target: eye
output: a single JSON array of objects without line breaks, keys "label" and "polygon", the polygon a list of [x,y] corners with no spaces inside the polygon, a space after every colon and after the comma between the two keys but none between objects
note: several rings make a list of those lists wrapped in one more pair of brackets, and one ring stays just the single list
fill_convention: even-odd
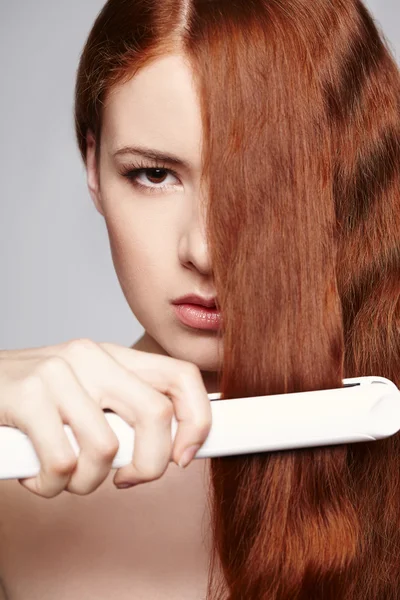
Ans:
[{"label": "eye", "polygon": [[[166,177],[170,176],[176,179],[178,178],[176,172],[161,166],[131,165],[121,174],[131,182],[133,186],[140,189],[146,193],[156,193],[175,188],[176,183],[164,184]],[[148,184],[143,182],[147,180]],[[141,181],[138,179],[142,177]]]}]

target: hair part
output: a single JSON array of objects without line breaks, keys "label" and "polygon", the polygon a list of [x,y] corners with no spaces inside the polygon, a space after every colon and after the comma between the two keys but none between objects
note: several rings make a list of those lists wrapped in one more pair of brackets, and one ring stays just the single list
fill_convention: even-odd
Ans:
[{"label": "hair part", "polygon": [[[207,233],[216,288],[223,318],[223,362],[219,374],[222,399],[342,387],[342,378],[379,374],[400,385],[400,163],[400,74],[386,42],[369,12],[359,0],[284,0],[194,0],[183,2],[175,0],[108,0],[95,21],[82,54],[77,76],[75,114],[77,141],[85,162],[87,130],[93,130],[100,153],[102,107],[114,88],[133,77],[143,66],[163,55],[178,52],[190,61],[199,95],[204,132],[201,183],[207,182]],[[399,435],[383,441],[216,458],[211,459],[209,504],[211,509],[213,543],[207,600],[396,600],[400,586],[400,502]]]}]

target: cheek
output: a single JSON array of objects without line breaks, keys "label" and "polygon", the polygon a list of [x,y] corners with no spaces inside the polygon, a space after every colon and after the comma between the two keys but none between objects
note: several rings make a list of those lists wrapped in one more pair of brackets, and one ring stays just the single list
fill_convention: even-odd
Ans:
[{"label": "cheek", "polygon": [[155,220],[149,223],[139,217],[131,215],[129,219],[107,218],[106,222],[110,243],[112,257],[116,273],[126,298],[132,309],[134,304],[159,298],[165,295],[172,277],[171,269],[174,262],[173,242],[167,235],[165,224],[161,232]]}]

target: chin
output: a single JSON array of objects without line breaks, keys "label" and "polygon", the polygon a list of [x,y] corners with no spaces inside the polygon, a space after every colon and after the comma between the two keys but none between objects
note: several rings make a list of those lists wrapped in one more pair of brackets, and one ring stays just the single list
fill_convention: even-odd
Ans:
[{"label": "chin", "polygon": [[222,359],[223,355],[220,341],[215,334],[206,334],[203,332],[196,332],[194,329],[193,333],[189,332],[189,335],[180,334],[175,332],[163,343],[160,339],[159,342],[169,355],[181,360],[193,363],[202,371],[218,371],[222,363]]}]

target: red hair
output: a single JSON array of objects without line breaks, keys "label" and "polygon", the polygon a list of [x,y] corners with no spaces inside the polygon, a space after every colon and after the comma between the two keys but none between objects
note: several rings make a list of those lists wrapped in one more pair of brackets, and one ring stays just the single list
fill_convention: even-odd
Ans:
[{"label": "red hair", "polygon": [[[190,59],[200,99],[204,132],[202,182],[207,181],[207,231],[216,289],[223,318],[223,355],[220,383],[222,397],[228,398],[341,387],[343,378],[377,374],[400,384],[400,74],[383,35],[360,0],[189,0],[137,1],[109,0],[97,17],[82,54],[77,77],[75,113],[77,140],[85,162],[87,130],[94,131],[99,156],[103,101],[113,87],[129,79],[148,62],[168,52],[180,52]],[[211,600],[397,600],[400,588],[400,456],[399,435],[381,441],[211,459],[211,499],[213,547],[207,598]],[[224,581],[214,576],[218,560]]]}]

